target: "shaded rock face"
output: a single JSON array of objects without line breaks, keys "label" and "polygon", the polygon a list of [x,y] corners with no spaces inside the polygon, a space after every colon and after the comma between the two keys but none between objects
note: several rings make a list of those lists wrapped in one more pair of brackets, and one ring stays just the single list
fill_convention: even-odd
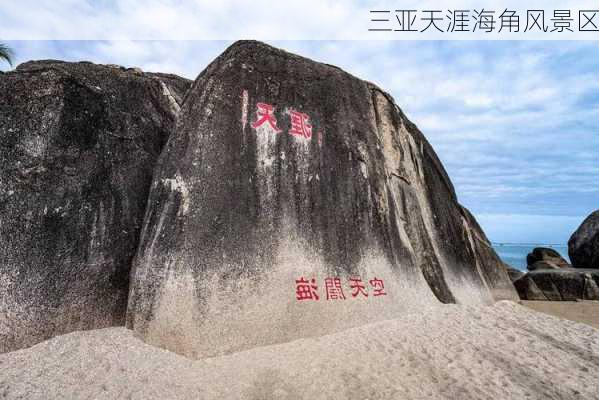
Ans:
[{"label": "shaded rock face", "polygon": [[539,269],[550,269],[567,268],[572,266],[556,251],[553,249],[540,247],[535,249],[527,255],[527,269],[531,271]]},{"label": "shaded rock face", "polygon": [[511,281],[513,282],[518,279],[525,275],[525,272],[523,272],[506,264],[504,264]]},{"label": "shaded rock face", "polygon": [[574,267],[579,268],[599,268],[599,210],[596,210],[586,218],[577,230],[573,234],[569,240],[568,245],[568,253]]},{"label": "shaded rock face", "polygon": [[192,82],[171,76],[166,79],[121,68],[82,63],[67,63],[56,61],[40,61],[23,64],[14,71],[0,76],[0,352],[11,351],[66,332],[124,324],[131,261],[135,253],[155,163],[173,127],[178,106],[175,99],[182,98],[184,89]]},{"label": "shaded rock face", "polygon": [[514,282],[517,291],[522,300],[544,300],[563,301],[586,300],[599,300],[599,270],[593,269],[559,268],[561,269],[555,269],[537,270],[529,272]]},{"label": "shaded rock face", "polygon": [[[501,299],[518,299],[504,267],[471,214],[458,204],[451,182],[429,143],[394,103],[391,97],[375,86],[355,78],[335,67],[322,64],[254,42],[236,42],[201,73],[185,98],[175,132],[162,152],[153,182],[133,274],[126,324],[149,342],[196,358],[331,332],[370,321],[388,318],[410,309],[440,302],[478,303]],[[326,280],[333,286],[337,277],[345,298],[327,299]],[[353,278],[361,278],[368,297],[351,288]],[[384,282],[385,295],[375,296],[377,280]]]}]

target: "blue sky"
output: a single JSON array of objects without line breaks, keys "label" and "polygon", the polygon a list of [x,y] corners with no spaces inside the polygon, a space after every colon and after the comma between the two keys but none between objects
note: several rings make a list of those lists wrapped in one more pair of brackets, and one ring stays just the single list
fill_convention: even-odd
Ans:
[{"label": "blue sky", "polygon": [[[356,76],[374,82],[390,93],[411,120],[417,124],[431,142],[444,164],[456,188],[460,202],[472,211],[492,241],[565,243],[584,217],[599,206],[599,44],[595,42],[476,41],[269,41],[269,43],[320,61],[338,65]],[[140,67],[144,70],[176,73],[192,79],[231,42],[227,41],[121,41],[8,41],[16,52],[17,63],[31,59],[83,60]]]}]

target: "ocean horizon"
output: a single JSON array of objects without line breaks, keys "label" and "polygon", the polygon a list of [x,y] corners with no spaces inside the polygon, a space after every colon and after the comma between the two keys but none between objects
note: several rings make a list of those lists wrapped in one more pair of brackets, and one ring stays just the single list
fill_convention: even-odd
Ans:
[{"label": "ocean horizon", "polygon": [[535,247],[544,247],[556,250],[566,261],[570,262],[568,254],[568,246],[565,244],[530,243],[504,243],[492,242],[493,247],[503,262],[521,271],[527,271],[527,266],[526,257]]}]

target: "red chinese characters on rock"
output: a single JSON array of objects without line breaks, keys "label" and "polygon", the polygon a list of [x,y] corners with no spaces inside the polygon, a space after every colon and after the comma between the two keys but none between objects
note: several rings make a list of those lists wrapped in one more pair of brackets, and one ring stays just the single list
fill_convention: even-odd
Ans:
[{"label": "red chinese characters on rock", "polygon": [[273,130],[277,133],[283,132],[277,127],[277,120],[274,114],[274,108],[272,105],[264,103],[257,103],[257,109],[256,113],[258,118],[251,126],[255,129],[261,126],[267,122]]},{"label": "red chinese characters on rock", "polygon": [[[295,281],[296,285],[296,298],[298,301],[309,300],[317,301],[321,299],[318,294],[318,288],[315,277],[309,280],[302,276]],[[342,285],[341,279],[337,277],[328,277],[324,279],[325,284],[326,300],[346,300]],[[353,298],[359,297],[364,298],[368,298],[369,294],[364,283],[360,277],[354,276],[349,278],[349,287],[352,291],[350,296]],[[386,295],[384,284],[383,280],[376,277],[368,281],[372,289],[372,296],[375,297]]]},{"label": "red chinese characters on rock", "polygon": [[300,278],[296,280],[296,298],[298,301],[307,300],[319,300],[319,297],[317,293],[317,287],[316,282],[314,278],[309,282],[304,277],[300,277]]},{"label": "red chinese characters on rock", "polygon": [[366,292],[365,287],[360,277],[353,277],[351,278],[350,279],[350,287],[353,291],[352,293],[352,297],[357,297],[361,293],[364,297],[368,297],[368,293]]},{"label": "red chinese characters on rock", "polygon": [[374,291],[373,296],[379,296],[388,294],[384,291],[384,284],[383,280],[379,279],[375,278],[369,281],[370,285],[373,287]]},{"label": "red chinese characters on rock", "polygon": [[291,124],[291,128],[289,134],[297,136],[302,136],[307,139],[311,139],[312,135],[312,127],[310,123],[310,118],[307,114],[299,112],[300,111],[290,110]]},{"label": "red chinese characters on rock", "polygon": [[[290,128],[288,132],[291,135],[304,138],[310,140],[313,134],[313,127],[310,120],[310,116],[308,114],[295,110],[291,109],[288,111],[290,120]],[[277,119],[275,115],[275,107],[270,104],[259,102],[256,105],[256,112],[257,118],[255,122],[251,123],[251,127],[255,129],[265,125],[270,127],[270,129],[276,133],[281,133],[282,131],[277,124]],[[242,108],[242,124],[245,126],[247,115],[243,114],[247,108],[245,104]],[[318,144],[322,146],[322,131],[317,132]],[[242,101],[246,104],[248,96],[246,90],[242,94]]]},{"label": "red chinese characters on rock", "polygon": [[325,278],[325,284],[326,294],[327,300],[333,300],[340,299],[345,300],[345,296],[342,289],[341,282],[340,278]]}]

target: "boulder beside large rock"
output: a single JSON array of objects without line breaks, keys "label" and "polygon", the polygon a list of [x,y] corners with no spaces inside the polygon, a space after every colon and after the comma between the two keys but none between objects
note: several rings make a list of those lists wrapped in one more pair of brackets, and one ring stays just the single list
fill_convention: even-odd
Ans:
[{"label": "boulder beside large rock", "polygon": [[574,267],[579,268],[599,268],[599,210],[596,210],[587,217],[576,231],[573,233],[568,242],[568,251],[570,259]]},{"label": "boulder beside large rock", "polygon": [[555,250],[550,248],[539,247],[533,249],[533,251],[527,255],[527,270],[532,271],[542,269],[549,269],[568,268],[572,266]]},{"label": "boulder beside large rock", "polygon": [[87,62],[69,63],[48,60],[24,63],[14,71],[0,75],[0,353],[28,346],[58,334],[84,329],[99,328],[124,324],[131,261],[136,250],[155,163],[174,125],[181,98],[191,82],[171,75],[154,75],[112,66],[95,65]]},{"label": "boulder beside large rock", "polygon": [[599,300],[599,270],[593,269],[559,268],[561,269],[551,269],[530,271],[515,281],[514,284],[519,295],[522,300],[542,300],[563,301],[586,300]]}]

